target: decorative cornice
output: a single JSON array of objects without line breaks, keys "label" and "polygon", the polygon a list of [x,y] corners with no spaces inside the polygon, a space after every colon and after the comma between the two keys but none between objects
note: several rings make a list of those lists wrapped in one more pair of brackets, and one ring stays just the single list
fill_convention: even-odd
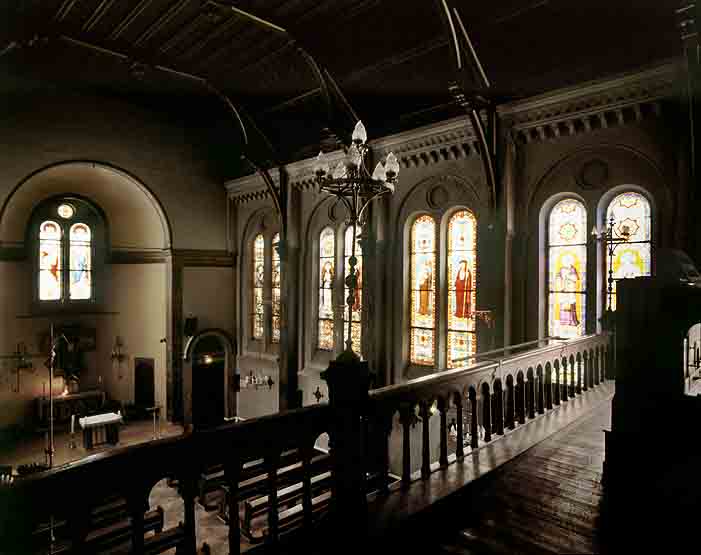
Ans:
[{"label": "decorative cornice", "polygon": [[649,69],[612,78],[593,81],[500,106],[498,111],[504,122],[511,128],[513,136],[522,144],[553,139],[563,136],[589,132],[598,129],[639,122],[649,117],[658,117],[661,112],[661,100],[677,94],[677,85],[683,67],[677,59]]},{"label": "decorative cornice", "polygon": [[177,259],[185,267],[233,267],[235,263],[234,256],[229,252],[222,250],[201,250],[173,249],[172,256]]},{"label": "decorative cornice", "polygon": [[[683,68],[680,60],[672,60],[653,68],[557,90],[524,100],[498,106],[498,111],[506,128],[510,128],[513,138],[520,144],[542,141],[632,122],[639,122],[648,117],[658,117],[661,112],[660,100],[676,94],[676,83]],[[479,154],[476,138],[466,117],[452,119],[374,140],[369,143],[375,158],[381,158],[391,150],[396,154],[403,168],[426,166]],[[261,178],[255,174],[230,181],[225,184],[230,199],[236,204],[266,198],[268,194]],[[315,158],[307,158],[285,166],[292,185],[302,190],[313,188]],[[327,153],[331,166],[344,157],[341,150]],[[278,182],[277,170],[273,177]]]},{"label": "decorative cornice", "polygon": [[146,250],[140,250],[136,249],[132,250],[122,250],[116,249],[111,251],[109,258],[109,264],[139,264],[162,263],[166,262],[169,254],[167,250],[160,249]]}]

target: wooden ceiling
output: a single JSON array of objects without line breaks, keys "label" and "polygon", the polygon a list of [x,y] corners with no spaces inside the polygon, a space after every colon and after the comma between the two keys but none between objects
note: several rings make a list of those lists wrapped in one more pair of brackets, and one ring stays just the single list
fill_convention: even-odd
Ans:
[{"label": "wooden ceiling", "polygon": [[[366,122],[371,138],[459,114],[451,102],[447,86],[455,77],[449,36],[440,12],[443,0],[115,0],[2,0],[0,19],[0,70],[7,76],[0,85],[8,93],[22,81],[104,89],[119,94],[167,99],[185,99],[192,110],[211,101],[211,93],[201,83],[155,68],[159,66],[202,77],[227,94],[237,106],[242,107],[276,147],[282,161],[311,154],[329,132],[321,131],[329,126],[328,95],[348,116],[350,108]],[[679,55],[681,46],[672,2],[616,0],[505,0],[472,2],[448,0],[459,11],[492,85],[500,99],[518,98],[636,68]],[[13,41],[24,47],[5,50]],[[330,80],[320,80],[317,70],[328,75]],[[34,37],[48,37],[48,42],[30,40]],[[251,15],[275,25],[258,23]]]}]

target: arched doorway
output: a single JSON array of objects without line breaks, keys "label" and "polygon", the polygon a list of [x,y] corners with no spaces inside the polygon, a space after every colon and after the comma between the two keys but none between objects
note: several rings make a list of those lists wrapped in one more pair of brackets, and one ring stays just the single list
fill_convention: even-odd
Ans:
[{"label": "arched doorway", "polygon": [[183,394],[184,414],[184,423],[198,429],[204,429],[220,425],[229,413],[235,413],[235,395],[229,395],[229,387],[232,382],[231,377],[233,358],[233,345],[230,337],[225,331],[210,329],[201,332],[190,339],[186,345],[184,357],[184,390]]}]

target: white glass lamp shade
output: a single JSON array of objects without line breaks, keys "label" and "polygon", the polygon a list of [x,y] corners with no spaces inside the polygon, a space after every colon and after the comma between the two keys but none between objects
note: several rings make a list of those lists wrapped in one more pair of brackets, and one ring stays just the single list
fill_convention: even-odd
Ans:
[{"label": "white glass lamp shade", "polygon": [[385,165],[385,173],[388,180],[395,178],[399,172],[399,164],[395,155],[391,151],[387,157]]},{"label": "white glass lamp shade", "polygon": [[354,129],[352,136],[352,142],[359,144],[364,144],[367,140],[367,133],[365,127],[362,122],[363,121],[358,121]]},{"label": "white glass lamp shade", "polygon": [[373,172],[372,177],[373,180],[384,181],[385,177],[385,170],[383,166],[382,162],[378,162]]},{"label": "white glass lamp shade", "polygon": [[315,167],[315,173],[322,176],[329,172],[329,168],[328,163],[325,155],[321,150],[316,158]]},{"label": "white glass lamp shade", "polygon": [[357,168],[360,164],[361,160],[361,156],[360,152],[355,144],[352,144],[348,150],[346,156],[346,166],[353,168]]},{"label": "white glass lamp shade", "polygon": [[344,162],[339,162],[333,171],[333,178],[337,179],[345,177],[346,173],[346,169],[343,163]]}]

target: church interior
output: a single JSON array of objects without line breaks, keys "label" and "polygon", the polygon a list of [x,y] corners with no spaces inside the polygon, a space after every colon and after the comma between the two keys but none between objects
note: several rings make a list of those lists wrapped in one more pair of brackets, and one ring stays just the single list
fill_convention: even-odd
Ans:
[{"label": "church interior", "polygon": [[701,413],[701,198],[698,185],[700,55],[696,1],[530,0],[491,2],[423,0],[2,0],[0,8],[0,554],[310,553],[370,548],[470,555],[518,553],[620,553],[628,549],[681,550],[701,511],[701,450],[693,431]]}]

